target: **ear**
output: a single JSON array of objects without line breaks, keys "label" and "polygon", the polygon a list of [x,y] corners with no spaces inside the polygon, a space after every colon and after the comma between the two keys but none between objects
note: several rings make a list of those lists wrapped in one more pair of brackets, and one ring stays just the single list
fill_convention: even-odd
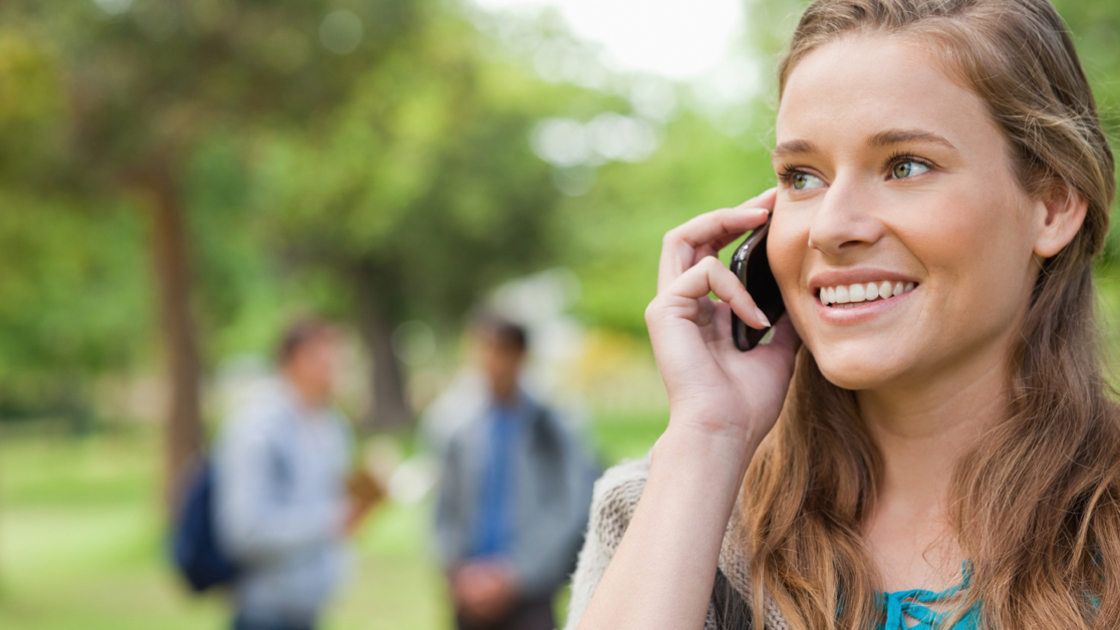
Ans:
[{"label": "ear", "polygon": [[1044,259],[1054,256],[1072,240],[1080,228],[1087,214],[1088,202],[1079,192],[1065,185],[1059,185],[1052,188],[1043,199],[1036,203],[1037,232],[1033,250],[1034,254]]}]

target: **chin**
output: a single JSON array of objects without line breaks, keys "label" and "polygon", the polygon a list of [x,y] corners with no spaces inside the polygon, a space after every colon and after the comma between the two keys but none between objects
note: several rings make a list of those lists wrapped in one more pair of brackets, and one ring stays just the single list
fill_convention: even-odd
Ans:
[{"label": "chin", "polygon": [[904,370],[887,357],[875,356],[859,350],[847,350],[827,349],[822,352],[812,352],[818,367],[824,377],[831,383],[841,388],[851,390],[868,390],[880,388],[893,381],[897,380]]}]

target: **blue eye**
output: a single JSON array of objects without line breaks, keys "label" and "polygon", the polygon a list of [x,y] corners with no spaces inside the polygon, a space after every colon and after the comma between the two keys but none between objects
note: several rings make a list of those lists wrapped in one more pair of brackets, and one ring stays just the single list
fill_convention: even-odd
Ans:
[{"label": "blue eye", "polygon": [[893,178],[901,179],[919,175],[930,171],[930,167],[918,161],[908,160],[910,161],[901,161],[897,163],[892,167],[891,171]]},{"label": "blue eye", "polygon": [[819,178],[804,172],[796,172],[791,175],[790,182],[792,187],[797,190],[802,190],[822,187],[825,183]]}]

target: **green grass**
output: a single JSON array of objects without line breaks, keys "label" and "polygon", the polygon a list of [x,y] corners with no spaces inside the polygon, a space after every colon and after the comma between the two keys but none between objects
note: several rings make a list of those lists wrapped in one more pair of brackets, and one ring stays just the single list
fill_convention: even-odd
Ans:
[{"label": "green grass", "polygon": [[5,434],[0,442],[0,627],[50,630],[155,628],[196,629],[221,627],[222,603],[213,597],[197,601],[185,595],[163,561],[162,518],[159,507],[159,443],[157,435],[146,433],[78,438],[23,433],[15,435]]},{"label": "green grass", "polygon": [[[193,597],[182,588],[167,562],[160,499],[160,440],[155,430],[134,430],[81,437],[26,431],[0,433],[0,628],[16,630],[217,630],[227,627],[228,604],[222,594]],[[328,630],[435,630],[451,627],[442,579],[427,550],[429,507],[388,504],[378,509],[355,542],[358,559],[357,573],[332,607],[324,627]],[[665,417],[632,416],[601,419],[593,430],[601,455],[607,462],[644,455],[664,427]]]}]

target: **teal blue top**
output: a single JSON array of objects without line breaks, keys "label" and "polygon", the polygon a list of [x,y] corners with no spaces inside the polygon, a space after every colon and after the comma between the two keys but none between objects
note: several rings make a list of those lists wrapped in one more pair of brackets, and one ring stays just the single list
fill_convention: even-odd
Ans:
[{"label": "teal blue top", "polygon": [[935,612],[926,605],[950,600],[961,590],[968,587],[970,573],[967,563],[962,570],[963,579],[961,584],[940,592],[935,592],[919,589],[893,592],[881,594],[886,621],[878,630],[978,630],[980,626],[979,607],[974,605],[952,628],[942,628],[938,625],[954,611]]}]

